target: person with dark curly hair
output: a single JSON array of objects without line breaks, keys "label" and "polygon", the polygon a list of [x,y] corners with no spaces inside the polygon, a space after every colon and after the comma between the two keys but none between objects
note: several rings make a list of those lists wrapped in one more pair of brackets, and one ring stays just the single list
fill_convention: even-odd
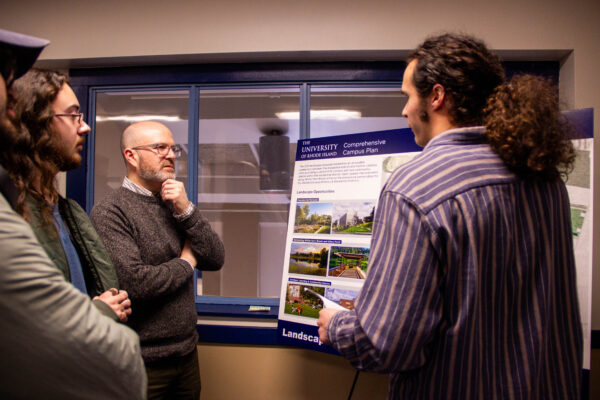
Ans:
[{"label": "person with dark curly hair", "polygon": [[14,82],[13,89],[15,118],[20,124],[12,152],[4,156],[16,160],[5,165],[18,187],[17,210],[30,224],[38,240],[50,258],[70,283],[93,299],[93,303],[104,315],[125,323],[131,313],[131,302],[126,291],[120,290],[116,271],[104,246],[85,211],[73,200],[60,196],[55,185],[56,176],[61,171],[67,171],[78,167],[82,160],[80,153],[86,136],[91,130],[85,122],[79,108],[79,103],[69,84],[67,76],[55,71],[33,69]]},{"label": "person with dark curly hair", "polygon": [[571,170],[576,156],[571,139],[577,135],[572,126],[560,112],[559,108],[557,88],[547,79],[531,75],[517,75],[507,84],[498,86],[490,98],[484,111],[488,142],[509,169],[522,178],[527,179],[555,180],[561,176],[565,178]]},{"label": "person with dark curly hair", "polygon": [[477,399],[508,398],[527,399],[579,399],[581,390],[582,334],[575,278],[575,266],[568,194],[563,179],[574,161],[574,153],[568,137],[569,129],[561,117],[555,89],[545,79],[529,76],[516,76],[507,85],[500,61],[480,40],[466,35],[445,34],[429,38],[410,55],[401,88],[408,98],[403,111],[417,143],[425,148],[420,155],[394,171],[382,190],[373,227],[369,273],[352,311],[322,310],[318,321],[320,340],[331,345],[358,369],[390,373],[389,399]]}]

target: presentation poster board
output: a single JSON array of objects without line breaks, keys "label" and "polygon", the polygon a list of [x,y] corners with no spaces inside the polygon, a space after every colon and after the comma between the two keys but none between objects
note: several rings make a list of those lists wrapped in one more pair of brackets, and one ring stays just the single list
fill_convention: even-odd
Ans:
[{"label": "presentation poster board", "polygon": [[573,140],[577,158],[573,168],[566,181],[566,185],[570,200],[575,258],[577,270],[577,286],[583,334],[583,369],[590,370],[592,319],[592,267],[593,231],[592,227],[593,215],[593,139],[593,108],[566,111],[564,114],[576,128],[578,138]]},{"label": "presentation poster board", "polygon": [[393,170],[419,153],[421,148],[416,145],[411,129],[392,130],[303,140],[298,141],[295,165],[283,271],[278,327],[279,343],[327,352],[335,352],[331,347],[320,344],[316,322],[323,305],[351,309],[354,301],[368,274],[368,267],[373,219],[381,188]]}]

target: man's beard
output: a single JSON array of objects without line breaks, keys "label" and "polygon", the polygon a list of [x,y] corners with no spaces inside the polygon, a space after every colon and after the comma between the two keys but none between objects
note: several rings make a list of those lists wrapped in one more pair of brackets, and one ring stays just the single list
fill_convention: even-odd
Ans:
[{"label": "man's beard", "polygon": [[[141,178],[147,181],[154,182],[162,183],[168,179],[175,179],[175,172],[171,173],[166,172],[162,172],[160,169],[156,170],[150,167],[143,161],[140,165],[139,171],[138,173]],[[162,169],[163,164],[159,165]]]},{"label": "man's beard", "polygon": [[418,114],[419,119],[423,122],[429,122],[429,115],[427,109],[427,101],[426,99],[422,99],[419,105]]},{"label": "man's beard", "polygon": [[58,135],[52,135],[51,139],[48,146],[50,156],[52,157],[52,161],[56,166],[59,171],[67,171],[72,170],[78,168],[81,164],[82,159],[78,153],[74,153],[65,148],[63,144],[57,136]]},{"label": "man's beard", "polygon": [[81,158],[67,157],[63,155],[57,154],[55,161],[59,171],[67,171],[72,170],[78,168],[81,164]]}]

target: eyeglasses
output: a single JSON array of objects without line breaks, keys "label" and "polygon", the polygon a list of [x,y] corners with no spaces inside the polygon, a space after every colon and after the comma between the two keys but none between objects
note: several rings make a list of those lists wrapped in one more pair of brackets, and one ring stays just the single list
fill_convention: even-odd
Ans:
[{"label": "eyeglasses", "polygon": [[157,144],[142,145],[130,148],[136,150],[152,150],[158,155],[162,157],[166,157],[169,153],[172,150],[176,158],[180,157],[182,153],[182,147],[178,144],[170,146],[170,145],[162,143],[155,143]]},{"label": "eyeglasses", "polygon": [[80,125],[84,116],[84,113],[71,113],[67,114],[54,114],[55,117],[67,117],[67,116],[72,118],[74,122],[75,122],[79,125]]}]

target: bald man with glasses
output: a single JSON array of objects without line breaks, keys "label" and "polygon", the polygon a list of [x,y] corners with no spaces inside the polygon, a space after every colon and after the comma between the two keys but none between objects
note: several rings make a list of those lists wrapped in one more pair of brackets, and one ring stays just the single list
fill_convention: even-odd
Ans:
[{"label": "bald man with glasses", "polygon": [[188,198],[183,183],[175,179],[175,159],[181,155],[181,147],[175,144],[170,130],[163,124],[150,120],[130,125],[121,136],[121,149],[127,171],[122,186],[93,207],[91,218],[106,246],[117,271],[120,283],[129,294],[135,311],[127,323],[140,335],[143,356],[148,376],[148,399],[176,398],[181,399],[199,399],[201,388],[197,351],[196,311],[193,276],[194,268],[202,270],[219,270],[225,261],[223,244],[206,219]]}]

